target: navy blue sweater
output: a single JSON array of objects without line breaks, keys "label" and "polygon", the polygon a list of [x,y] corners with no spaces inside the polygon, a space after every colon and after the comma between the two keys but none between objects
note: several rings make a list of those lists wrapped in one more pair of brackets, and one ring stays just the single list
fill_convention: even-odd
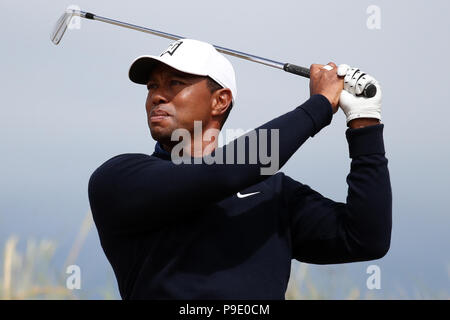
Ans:
[{"label": "navy blue sweater", "polygon": [[[115,273],[122,299],[284,299],[289,278],[292,259],[315,264],[331,264],[379,259],[385,255],[390,246],[392,199],[390,181],[382,134],[384,125],[380,124],[358,129],[347,129],[346,133],[351,159],[351,170],[347,177],[348,191],[346,203],[336,202],[323,196],[309,187],[279,172],[271,176],[260,175],[261,163],[251,164],[173,164],[168,153],[157,144],[154,154],[124,154],[116,156],[102,164],[91,176],[88,187],[90,205],[102,247]],[[315,95],[292,111],[270,121],[256,129],[279,129],[279,158],[281,167],[305,141],[331,122],[332,110],[329,101],[322,95]],[[255,193],[244,198],[237,197],[238,192],[245,195]]]}]

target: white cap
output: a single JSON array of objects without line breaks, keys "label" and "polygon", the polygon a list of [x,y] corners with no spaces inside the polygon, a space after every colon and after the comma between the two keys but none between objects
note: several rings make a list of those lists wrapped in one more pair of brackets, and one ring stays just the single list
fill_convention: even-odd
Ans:
[{"label": "white cap", "polygon": [[232,104],[234,104],[237,94],[234,68],[230,62],[209,43],[191,39],[182,39],[174,42],[165,50],[159,56],[145,55],[136,58],[129,70],[129,77],[131,81],[140,84],[147,84],[149,75],[151,70],[158,61],[182,72],[202,76],[208,76],[214,80],[223,87],[231,89],[232,95]]}]

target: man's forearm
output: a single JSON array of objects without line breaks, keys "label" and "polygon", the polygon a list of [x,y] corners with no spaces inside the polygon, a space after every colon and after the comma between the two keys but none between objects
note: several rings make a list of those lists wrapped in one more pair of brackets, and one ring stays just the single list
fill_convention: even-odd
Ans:
[{"label": "man's forearm", "polygon": [[351,170],[347,178],[347,182],[349,187],[347,199],[348,214],[346,224],[354,243],[365,250],[368,258],[372,255],[372,259],[381,257],[389,249],[392,219],[392,195],[389,174],[382,135],[384,125],[379,125],[355,130],[349,129],[346,133],[350,149],[350,155],[352,159]]}]

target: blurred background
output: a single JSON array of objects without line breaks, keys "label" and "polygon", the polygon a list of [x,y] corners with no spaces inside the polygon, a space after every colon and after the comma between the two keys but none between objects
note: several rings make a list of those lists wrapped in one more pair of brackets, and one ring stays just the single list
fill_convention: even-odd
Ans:
[{"label": "blurred background", "polygon": [[[385,0],[321,1],[112,1],[0,0],[1,13],[0,93],[0,299],[120,299],[114,274],[102,250],[95,227],[92,222],[87,194],[88,180],[93,171],[109,158],[122,153],[152,153],[155,145],[147,126],[145,108],[146,88],[129,82],[127,75],[129,66],[135,57],[144,54],[159,54],[172,41],[95,21],[81,19],[77,28],[69,29],[58,47],[51,43],[49,35],[57,19],[70,4],[85,11],[277,60],[309,67],[313,63],[344,63],[359,67],[379,80],[383,90],[383,110],[384,136],[393,192],[393,225],[391,247],[388,254],[380,260],[349,264],[320,266],[294,261],[286,299],[450,299],[450,222],[448,188],[450,180],[450,127],[444,122],[450,117],[449,62],[450,1],[389,1]],[[253,128],[303,103],[309,96],[308,80],[275,69],[229,57],[237,73],[238,98],[224,129]],[[330,125],[304,144],[281,171],[334,200],[345,202],[347,191],[346,177],[350,167],[345,131],[345,115],[339,110]],[[68,289],[68,265],[78,265],[81,272],[80,289]],[[377,264],[381,274],[380,289],[369,289],[367,267]]]}]

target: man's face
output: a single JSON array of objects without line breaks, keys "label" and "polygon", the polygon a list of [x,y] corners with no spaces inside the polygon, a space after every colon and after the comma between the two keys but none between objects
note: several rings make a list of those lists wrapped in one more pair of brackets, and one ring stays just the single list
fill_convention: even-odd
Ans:
[{"label": "man's face", "polygon": [[193,137],[194,121],[202,121],[203,127],[211,120],[211,99],[212,95],[207,86],[207,78],[181,72],[163,64],[158,64],[151,72],[147,85],[148,93],[146,103],[146,109],[148,120],[148,124],[153,138],[161,143],[172,146],[171,135],[174,130],[178,128],[182,128],[187,129]]}]

